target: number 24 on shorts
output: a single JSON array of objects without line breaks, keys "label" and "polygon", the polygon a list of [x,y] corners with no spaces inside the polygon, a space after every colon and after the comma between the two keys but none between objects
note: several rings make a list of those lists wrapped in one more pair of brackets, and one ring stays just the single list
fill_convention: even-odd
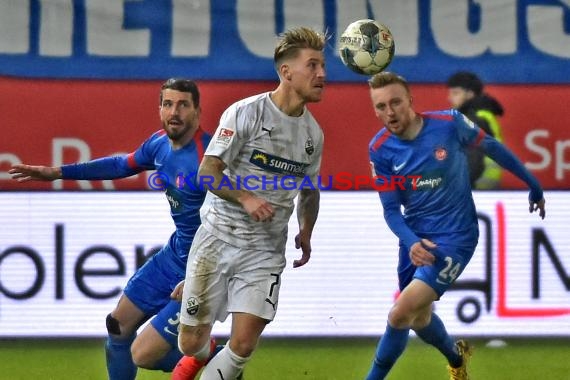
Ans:
[{"label": "number 24 on shorts", "polygon": [[451,256],[447,256],[443,259],[446,263],[446,266],[439,272],[437,282],[444,282],[449,284],[453,283],[461,272],[462,268],[462,264],[459,262],[454,262]]}]

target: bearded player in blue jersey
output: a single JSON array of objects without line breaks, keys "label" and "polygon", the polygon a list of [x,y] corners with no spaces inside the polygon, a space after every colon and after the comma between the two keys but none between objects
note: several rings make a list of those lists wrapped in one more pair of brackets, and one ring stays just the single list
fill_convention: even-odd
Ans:
[{"label": "bearded player in blue jersey", "polygon": [[[155,133],[131,154],[101,158],[92,161],[58,167],[15,165],[10,171],[14,179],[23,182],[33,180],[53,181],[57,179],[96,180],[124,178],[146,170],[157,170],[161,182],[154,185],[165,190],[176,229],[165,246],[148,260],[129,280],[115,309],[106,317],[108,336],[105,346],[108,372],[110,380],[124,380],[135,379],[138,367],[171,371],[182,356],[178,348],[178,331],[180,303],[170,299],[171,292],[179,282],[185,278],[187,256],[195,233],[200,223],[199,210],[205,198],[205,193],[196,182],[196,174],[205,149],[211,138],[199,128],[200,112],[200,94],[195,82],[183,79],[169,79],[161,86],[159,112],[163,129]],[[153,315],[152,320],[137,337],[137,329]]]},{"label": "bearded player in blue jersey", "polygon": [[472,348],[463,340],[455,342],[448,334],[442,321],[432,310],[432,304],[439,299],[463,271],[473,255],[479,236],[477,215],[471,192],[465,148],[472,145],[481,147],[487,155],[526,183],[530,189],[529,212],[538,211],[541,218],[545,217],[545,202],[541,186],[535,178],[509,150],[454,109],[418,114],[412,109],[412,98],[406,79],[392,73],[384,72],[372,77],[369,81],[370,93],[376,116],[385,125],[372,140],[369,147],[371,163],[379,185],[388,187],[385,182],[398,175],[414,179],[405,183],[404,188],[379,192],[386,222],[400,240],[398,271],[400,294],[389,313],[387,327],[379,343],[367,380],[383,380],[406,347],[410,328],[425,342],[434,346],[447,358],[450,378],[458,380],[468,379],[467,363]]}]

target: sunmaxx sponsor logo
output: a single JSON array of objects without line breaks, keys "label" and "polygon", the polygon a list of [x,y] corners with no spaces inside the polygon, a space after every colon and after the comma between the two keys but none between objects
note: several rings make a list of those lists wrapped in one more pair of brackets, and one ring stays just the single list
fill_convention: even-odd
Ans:
[{"label": "sunmaxx sponsor logo", "polygon": [[254,149],[249,161],[253,164],[263,169],[276,173],[295,176],[299,177],[303,177],[309,164],[293,161],[269,154],[256,149]]}]

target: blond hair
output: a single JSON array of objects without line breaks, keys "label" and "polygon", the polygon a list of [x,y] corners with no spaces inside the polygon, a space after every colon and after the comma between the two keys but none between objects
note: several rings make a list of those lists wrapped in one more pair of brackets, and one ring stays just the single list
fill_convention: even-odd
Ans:
[{"label": "blond hair", "polygon": [[371,77],[368,81],[369,86],[371,89],[375,89],[385,87],[392,84],[399,84],[403,86],[408,94],[410,93],[408,82],[401,76],[391,72],[381,72]]},{"label": "blond hair", "polygon": [[319,51],[323,51],[324,49],[327,37],[324,33],[320,33],[308,27],[297,27],[286,31],[280,35],[274,53],[274,63],[277,70],[284,60],[296,57],[301,49],[308,48]]}]

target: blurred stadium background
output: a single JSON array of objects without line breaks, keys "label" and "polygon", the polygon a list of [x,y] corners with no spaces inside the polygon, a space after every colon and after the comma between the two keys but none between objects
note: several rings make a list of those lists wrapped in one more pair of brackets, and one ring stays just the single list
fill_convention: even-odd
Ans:
[{"label": "blurred stadium background", "polygon": [[[309,106],[325,131],[326,140],[322,175],[369,175],[367,144],[378,128],[368,96],[366,79],[343,67],[336,51],[337,37],[352,20],[374,18],[390,27],[396,41],[396,56],[389,68],[411,81],[417,111],[448,108],[445,80],[457,70],[473,70],[486,84],[486,91],[501,101],[506,111],[501,123],[505,144],[515,152],[547,189],[547,220],[528,215],[523,184],[510,175],[503,176],[499,191],[475,192],[482,234],[477,254],[460,285],[437,304],[452,334],[476,341],[473,379],[570,379],[570,365],[566,359],[570,345],[570,240],[566,229],[570,207],[570,114],[566,109],[570,93],[570,2],[566,0],[398,0],[279,1],[231,0],[0,0],[0,123],[3,137],[0,141],[0,353],[0,379],[105,379],[103,344],[105,315],[114,307],[123,285],[150,252],[165,242],[173,228],[163,195],[149,188],[146,174],[118,181],[16,184],[6,172],[15,163],[59,165],[132,150],[160,126],[158,116],[158,88],[169,76],[197,79],[202,92],[202,128],[212,133],[223,110],[237,99],[273,88],[277,82],[271,59],[276,34],[293,25],[309,25],[332,35],[326,51],[328,83],[323,102]],[[377,196],[368,189],[325,192],[313,243],[315,254],[309,266],[298,270],[286,269],[278,314],[247,371],[247,379],[361,379],[366,372],[395,290],[396,241],[384,224]],[[442,379],[446,376],[444,363],[435,351],[414,340],[390,378]],[[140,379],[168,379],[165,374],[140,371]],[[225,323],[215,328],[222,340],[229,330]],[[489,341],[498,339],[508,344],[499,348],[487,347]],[[290,243],[287,254],[290,260],[298,254]]]}]

